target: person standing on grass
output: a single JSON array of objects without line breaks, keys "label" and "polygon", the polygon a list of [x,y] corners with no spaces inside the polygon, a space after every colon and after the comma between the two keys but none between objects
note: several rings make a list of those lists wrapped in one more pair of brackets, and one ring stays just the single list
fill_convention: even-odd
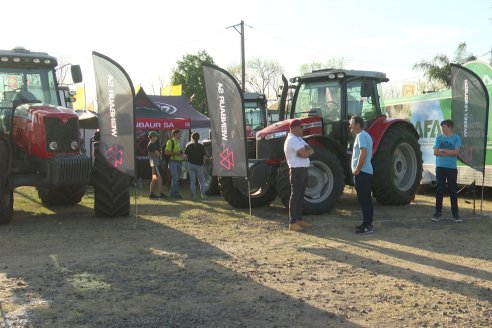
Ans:
[{"label": "person standing on grass", "polygon": [[442,207],[445,185],[447,182],[451,205],[452,219],[457,222],[461,222],[462,220],[459,215],[457,196],[457,156],[459,155],[461,146],[461,138],[457,135],[453,133],[453,127],[454,125],[452,120],[445,120],[440,123],[443,135],[439,135],[436,139],[434,147],[434,154],[436,157],[436,195],[435,212],[432,219],[434,221],[440,221],[442,213]]},{"label": "person standing on grass", "polygon": [[371,162],[372,158],[373,142],[372,138],[364,129],[364,124],[363,119],[359,116],[352,116],[350,120],[349,127],[351,131],[355,136],[355,139],[353,147],[351,165],[355,188],[356,189],[358,201],[362,209],[363,217],[363,221],[362,225],[356,227],[356,233],[361,234],[368,234],[373,232],[373,205],[371,193],[372,188],[373,170]]},{"label": "person standing on grass", "polygon": [[[158,140],[160,135],[155,131],[151,131],[148,136],[150,140],[147,148],[152,175],[152,179],[150,185],[150,192],[148,197],[151,199],[168,198],[163,192],[162,179],[162,174],[160,160],[161,153],[160,152]],[[159,193],[158,197],[154,192],[156,185]]]},{"label": "person standing on grass", "polygon": [[[203,199],[207,198],[205,194],[206,188],[204,173],[204,168],[203,163],[206,158],[206,151],[203,145],[198,142],[200,138],[199,133],[195,132],[191,135],[192,141],[187,144],[184,152],[188,159],[188,164],[187,168],[189,174],[191,191],[193,200]],[[201,195],[197,196],[196,187],[196,180],[197,178],[199,183],[200,189],[200,194]]]},{"label": "person standing on grass", "polygon": [[303,131],[302,122],[296,118],[289,125],[290,131],[284,143],[284,151],[287,163],[289,167],[289,177],[291,188],[291,192],[289,202],[289,230],[299,232],[312,225],[305,222],[302,217],[302,208],[307,181],[308,171],[310,164],[309,156],[313,154],[314,150],[302,139]]},{"label": "person standing on grass", "polygon": [[179,192],[179,182],[181,171],[181,161],[186,159],[186,156],[180,148],[181,132],[180,130],[173,130],[171,139],[167,141],[165,149],[165,155],[170,156],[169,164],[169,168],[171,175],[171,188],[170,197],[177,199],[181,199],[182,197]]}]

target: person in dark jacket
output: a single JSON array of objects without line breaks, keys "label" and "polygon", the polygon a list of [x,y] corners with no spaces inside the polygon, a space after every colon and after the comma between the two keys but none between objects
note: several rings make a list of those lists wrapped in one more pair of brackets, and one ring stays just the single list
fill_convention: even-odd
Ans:
[{"label": "person in dark jacket", "polygon": [[[205,190],[206,192],[206,184],[204,174],[204,167],[203,163],[206,158],[207,160],[205,148],[202,144],[198,142],[200,138],[199,133],[195,132],[191,135],[192,141],[187,144],[185,148],[185,154],[187,155],[188,161],[187,169],[189,174],[191,191],[193,200],[206,199]],[[200,195],[197,195],[196,186],[196,180],[197,178],[199,183],[200,189]]]}]

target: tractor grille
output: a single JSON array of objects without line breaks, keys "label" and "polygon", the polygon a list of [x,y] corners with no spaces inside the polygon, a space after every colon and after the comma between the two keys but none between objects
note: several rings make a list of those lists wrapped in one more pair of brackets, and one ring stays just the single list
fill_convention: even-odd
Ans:
[{"label": "tractor grille", "polygon": [[257,141],[257,147],[256,151],[257,155],[257,159],[281,160],[285,158],[284,151],[284,143],[286,138],[285,137],[281,138],[277,138],[268,140],[262,139]]},{"label": "tractor grille", "polygon": [[[62,123],[61,119],[56,117],[45,117],[44,120],[46,139],[46,152],[56,152],[65,153],[74,152],[70,145],[72,141],[78,141],[79,136],[78,123],[78,118],[70,118],[66,124]],[[58,149],[54,151],[50,149],[49,144],[54,141],[58,144]],[[74,151],[79,151],[79,148]]]}]

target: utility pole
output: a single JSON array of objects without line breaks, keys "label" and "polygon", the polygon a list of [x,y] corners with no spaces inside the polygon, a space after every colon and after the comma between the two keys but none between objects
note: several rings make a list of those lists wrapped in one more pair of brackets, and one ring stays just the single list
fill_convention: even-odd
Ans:
[{"label": "utility pole", "polygon": [[[240,23],[226,28],[227,29],[232,27],[233,28],[241,35],[241,64],[242,68],[241,77],[241,83],[242,91],[245,92],[245,50],[244,29],[244,22],[242,19]],[[236,29],[239,24],[240,26],[240,30]]]}]

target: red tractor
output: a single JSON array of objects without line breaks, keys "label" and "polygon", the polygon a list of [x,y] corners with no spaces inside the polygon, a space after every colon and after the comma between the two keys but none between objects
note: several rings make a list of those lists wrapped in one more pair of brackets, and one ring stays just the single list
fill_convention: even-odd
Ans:
[{"label": "red tractor", "polygon": [[[327,69],[317,71],[292,79],[294,92],[289,118],[257,131],[256,160],[249,160],[250,168],[250,190],[244,178],[232,178],[220,177],[219,182],[223,196],[234,207],[249,207],[248,193],[249,191],[252,207],[268,205],[279,195],[283,204],[287,207],[290,194],[289,173],[283,150],[283,146],[292,119],[302,119],[304,130],[304,138],[316,151],[310,158],[311,164],[303,206],[305,214],[315,214],[327,212],[334,207],[341,196],[345,185],[354,185],[350,165],[354,137],[350,134],[348,122],[353,115],[359,115],[364,119],[366,131],[372,136],[374,145],[372,163],[374,167],[373,194],[379,203],[391,205],[408,204],[414,197],[420,182],[422,170],[422,157],[418,140],[418,133],[409,121],[397,119],[389,119],[381,112],[382,104],[380,83],[388,81],[384,73],[365,71]],[[284,104],[288,86],[284,86],[283,102]]]},{"label": "red tractor", "polygon": [[[11,51],[0,50],[0,89],[0,120],[0,224],[9,222],[12,218],[14,197],[13,190],[20,186],[32,186],[37,187],[39,197],[44,205],[74,205],[81,201],[91,177],[94,182],[95,204],[95,211],[97,217],[114,216],[126,216],[129,212],[129,179],[106,164],[97,151],[93,166],[91,158],[80,151],[79,117],[73,110],[61,106],[67,105],[66,93],[63,87],[58,85],[55,70],[57,59],[43,52],[32,52],[23,48],[16,48]],[[71,69],[72,81],[76,83],[83,81],[79,65],[72,65]],[[98,148],[97,137],[94,146]]]}]

